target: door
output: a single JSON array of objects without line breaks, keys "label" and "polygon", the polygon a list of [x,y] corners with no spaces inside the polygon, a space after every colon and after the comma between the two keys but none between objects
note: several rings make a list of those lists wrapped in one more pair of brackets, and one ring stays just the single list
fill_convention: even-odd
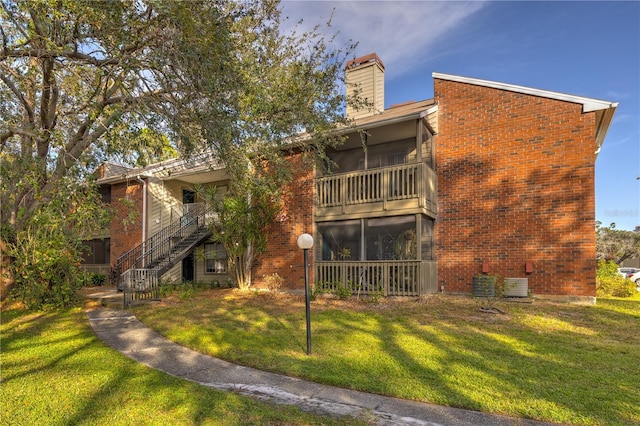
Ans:
[{"label": "door", "polygon": [[191,207],[195,202],[195,192],[187,189],[183,189],[182,192],[183,211],[183,215],[186,215]]},{"label": "door", "polygon": [[194,276],[194,257],[193,253],[192,253],[182,260],[182,282],[193,282],[195,277]]}]

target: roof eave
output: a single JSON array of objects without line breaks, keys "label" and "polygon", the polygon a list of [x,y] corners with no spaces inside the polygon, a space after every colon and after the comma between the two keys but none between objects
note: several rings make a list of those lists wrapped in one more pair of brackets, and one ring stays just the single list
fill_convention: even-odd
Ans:
[{"label": "roof eave", "polygon": [[618,104],[615,102],[615,106],[602,110],[596,112],[596,139],[595,148],[596,146],[595,154],[598,155],[601,149],[608,131],[611,124]]},{"label": "roof eave", "polygon": [[596,148],[595,155],[599,153],[609,128],[618,103],[557,92],[543,90],[522,86],[492,81],[466,77],[433,72],[432,75],[434,79],[438,79],[458,82],[476,85],[525,94],[578,104],[582,104],[582,113],[596,112]]},{"label": "roof eave", "polygon": [[432,75],[434,79],[439,79],[453,81],[498,89],[558,100],[579,104],[583,104],[583,113],[591,112],[611,108],[616,108],[619,103],[568,94],[538,89],[505,83],[466,77],[433,72]]},{"label": "roof eave", "polygon": [[348,130],[367,130],[369,129],[411,120],[421,119],[438,110],[438,104],[432,104],[425,108],[417,111],[408,113],[400,116],[373,121],[369,122],[370,123],[359,124],[357,119],[355,121],[355,125]]}]

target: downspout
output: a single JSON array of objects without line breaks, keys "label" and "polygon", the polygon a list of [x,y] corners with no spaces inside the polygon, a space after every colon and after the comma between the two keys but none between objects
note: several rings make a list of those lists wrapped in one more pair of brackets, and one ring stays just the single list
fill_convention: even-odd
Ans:
[{"label": "downspout", "polygon": [[[248,271],[248,273],[245,277],[245,283],[248,289],[252,284],[252,271],[253,247],[250,241],[247,248],[245,261],[243,265],[243,276],[245,271]],[[252,199],[252,195],[250,191],[248,191],[247,198],[248,206],[250,212],[250,208]],[[248,167],[250,175],[253,175],[254,169],[250,160],[248,160]]]},{"label": "downspout", "polygon": [[142,267],[144,267],[146,263],[146,233],[147,235],[146,228],[147,206],[147,182],[138,175],[136,179],[139,182],[143,185],[143,195],[142,218]]}]

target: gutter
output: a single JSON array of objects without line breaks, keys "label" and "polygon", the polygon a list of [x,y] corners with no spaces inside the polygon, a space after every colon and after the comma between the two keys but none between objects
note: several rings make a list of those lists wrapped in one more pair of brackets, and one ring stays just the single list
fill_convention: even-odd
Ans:
[{"label": "gutter", "polygon": [[142,266],[145,267],[146,253],[146,234],[147,234],[146,230],[147,224],[146,226],[147,210],[147,182],[142,179],[140,175],[135,178],[138,182],[142,183],[143,187],[143,201],[142,212],[143,210],[142,217],[142,255],[143,257],[142,262]]},{"label": "gutter", "polygon": [[605,138],[613,119],[618,103],[613,103],[611,107],[607,109],[600,111],[596,111],[596,148],[595,155],[597,156],[600,152]]}]

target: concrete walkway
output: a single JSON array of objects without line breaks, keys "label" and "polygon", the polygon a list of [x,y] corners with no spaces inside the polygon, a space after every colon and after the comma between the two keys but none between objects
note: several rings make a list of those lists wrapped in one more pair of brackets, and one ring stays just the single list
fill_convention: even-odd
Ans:
[{"label": "concrete walkway", "polygon": [[177,377],[217,389],[234,392],[272,403],[295,405],[304,411],[333,416],[364,416],[377,418],[380,425],[489,425],[493,426],[510,425],[543,425],[547,423],[487,414],[479,412],[420,403],[338,388],[240,366],[195,352],[170,341],[148,328],[129,312],[116,309],[103,308],[86,312],[88,319],[97,336],[108,345],[134,360]]}]

